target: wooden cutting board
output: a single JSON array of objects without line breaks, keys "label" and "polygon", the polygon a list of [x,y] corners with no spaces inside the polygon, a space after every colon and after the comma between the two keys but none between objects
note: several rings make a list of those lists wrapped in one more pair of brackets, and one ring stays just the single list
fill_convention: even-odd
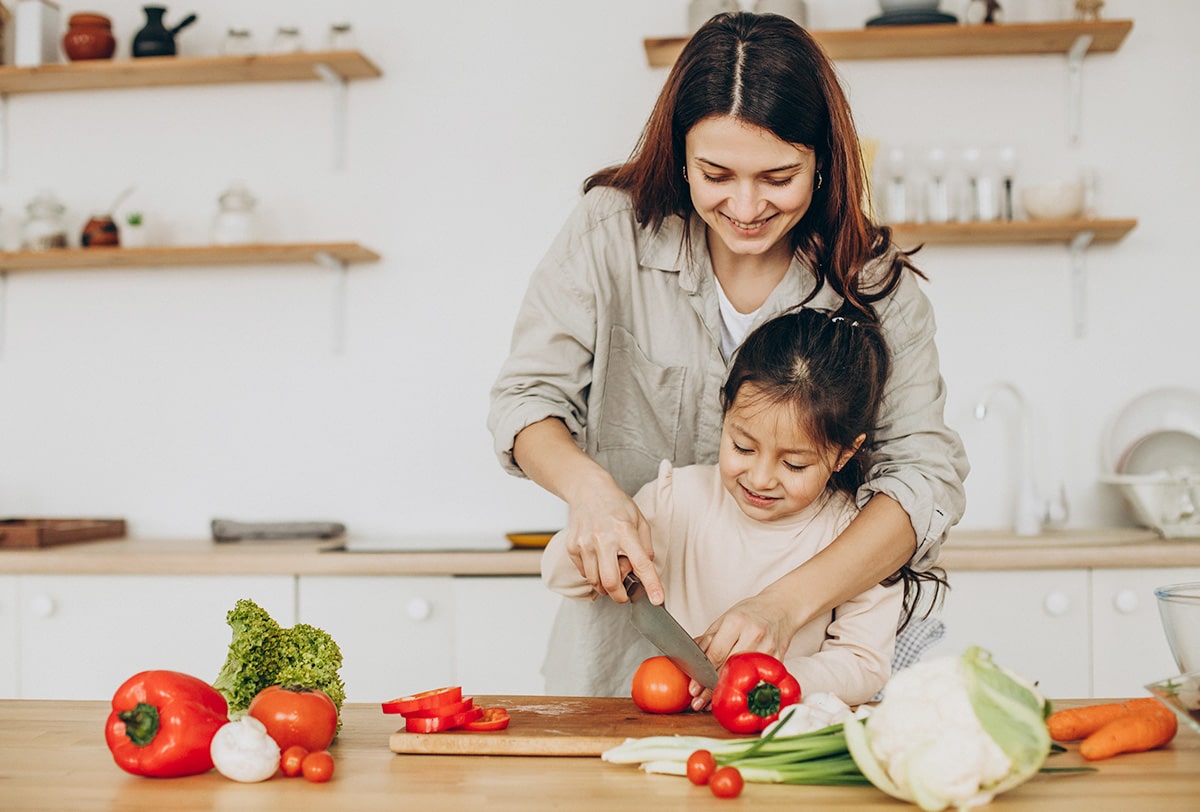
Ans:
[{"label": "wooden cutting board", "polygon": [[398,716],[399,729],[390,736],[390,750],[402,754],[451,754],[557,756],[596,756],[629,738],[665,735],[686,735],[733,738],[708,712],[684,712],[677,714],[654,714],[640,711],[630,698],[511,696],[474,696],[476,704],[483,707],[498,705],[508,709],[512,721],[503,731],[448,731],[426,734],[404,732],[402,718]]}]

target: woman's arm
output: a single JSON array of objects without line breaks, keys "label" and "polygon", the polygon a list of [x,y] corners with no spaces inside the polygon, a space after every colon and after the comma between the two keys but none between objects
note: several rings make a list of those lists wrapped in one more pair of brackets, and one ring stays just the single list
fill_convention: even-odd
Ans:
[{"label": "woman's arm", "polygon": [[622,583],[624,573],[619,558],[623,556],[643,584],[652,602],[662,604],[664,592],[652,562],[653,552],[649,525],[634,501],[619,488],[611,475],[577,446],[565,424],[559,418],[547,418],[526,427],[517,434],[513,447],[513,458],[527,477],[565,501],[568,506],[568,526],[563,533],[566,552],[584,577],[594,588],[621,603],[628,599]]}]

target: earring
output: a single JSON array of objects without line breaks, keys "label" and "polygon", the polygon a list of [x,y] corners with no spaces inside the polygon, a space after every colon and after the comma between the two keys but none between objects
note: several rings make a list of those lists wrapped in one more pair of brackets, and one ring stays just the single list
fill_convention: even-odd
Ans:
[{"label": "earring", "polygon": [[687,170],[685,165],[682,169],[682,175],[685,182],[688,182],[688,175]]},{"label": "earring", "polygon": [[815,189],[818,190],[821,188],[823,180],[819,167],[815,172],[816,178]]}]

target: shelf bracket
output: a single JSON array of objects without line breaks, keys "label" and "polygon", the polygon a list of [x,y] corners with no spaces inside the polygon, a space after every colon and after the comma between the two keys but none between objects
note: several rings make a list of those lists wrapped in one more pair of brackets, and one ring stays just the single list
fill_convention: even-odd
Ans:
[{"label": "shelf bracket", "polygon": [[332,89],[333,101],[333,113],[332,132],[333,168],[337,171],[344,170],[345,166],[348,81],[326,63],[317,63],[313,67],[318,76]]},{"label": "shelf bracket", "polygon": [[348,262],[326,251],[317,251],[314,256],[315,261],[324,268],[337,272],[332,316],[333,324],[333,350],[336,355],[344,355],[346,340],[346,316],[348,292]]},{"label": "shelf bracket", "polygon": [[1068,80],[1068,123],[1070,144],[1077,145],[1081,139],[1082,119],[1082,72],[1083,60],[1093,41],[1093,37],[1089,34],[1081,34],[1074,41],[1067,54]]},{"label": "shelf bracket", "polygon": [[1086,336],[1086,276],[1085,253],[1087,249],[1094,240],[1094,232],[1089,230],[1078,233],[1072,240],[1069,246],[1071,261],[1073,311],[1074,334],[1075,338],[1080,339]]}]

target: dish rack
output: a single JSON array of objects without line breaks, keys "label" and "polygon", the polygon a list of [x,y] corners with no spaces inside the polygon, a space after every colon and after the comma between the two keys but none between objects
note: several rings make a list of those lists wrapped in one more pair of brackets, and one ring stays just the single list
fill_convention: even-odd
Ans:
[{"label": "dish rack", "polygon": [[1181,470],[1173,472],[1162,471],[1150,474],[1115,474],[1102,477],[1102,481],[1114,486],[1119,490],[1140,524],[1153,529],[1165,538],[1200,538],[1200,472]]}]

